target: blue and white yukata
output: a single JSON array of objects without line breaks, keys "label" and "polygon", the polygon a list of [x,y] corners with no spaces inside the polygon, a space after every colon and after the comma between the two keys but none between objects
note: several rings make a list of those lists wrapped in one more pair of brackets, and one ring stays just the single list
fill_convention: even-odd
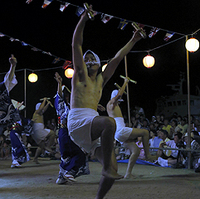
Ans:
[{"label": "blue and white yukata", "polygon": [[19,163],[21,166],[21,164],[26,162],[30,160],[30,158],[25,146],[23,143],[22,139],[20,135],[22,133],[19,133],[14,127],[10,132],[10,136],[12,151],[11,149],[12,155],[12,165],[14,165],[10,167],[14,167],[15,165],[15,163]]},{"label": "blue and white yukata", "polygon": [[14,107],[12,103],[10,98],[9,93],[17,83],[18,83],[15,74],[10,82],[9,77],[11,71],[11,67],[10,69],[4,78],[4,81],[0,83],[0,135],[2,135],[8,125],[11,125],[20,120],[20,116],[18,112]]},{"label": "blue and white yukata", "polygon": [[[9,93],[12,89],[17,83],[16,77],[15,74],[10,82],[9,77],[11,71],[11,67],[10,69],[4,78],[4,81],[0,83],[0,136],[9,124],[9,126],[11,126],[16,124],[16,122],[20,122],[21,120],[18,110],[14,108],[10,98]],[[25,163],[23,162],[29,161],[29,156],[23,143],[21,140],[21,137],[19,133],[13,128],[10,133],[10,137],[12,150],[12,163],[11,167],[20,166],[20,164]]]},{"label": "blue and white yukata", "polygon": [[86,156],[84,152],[72,141],[68,133],[67,124],[67,117],[69,110],[69,108],[64,101],[63,98],[60,97],[58,93],[57,93],[54,104],[56,109],[57,115],[60,121],[59,121],[61,129],[60,127],[58,134],[58,135],[61,157],[60,169],[60,173],[64,174],[66,173],[70,173],[74,178],[84,174],[89,174],[89,170],[86,171]]}]

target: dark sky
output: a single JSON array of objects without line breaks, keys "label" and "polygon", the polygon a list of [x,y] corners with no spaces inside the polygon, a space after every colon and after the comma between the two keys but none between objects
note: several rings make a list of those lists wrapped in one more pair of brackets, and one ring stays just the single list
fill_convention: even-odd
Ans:
[{"label": "dark sky", "polygon": [[[139,53],[130,53],[127,55],[128,71],[128,76],[138,82],[138,84],[129,84],[130,102],[131,108],[138,105],[143,107],[148,116],[153,115],[155,111],[155,102],[157,98],[171,93],[170,87],[165,86],[178,82],[180,72],[184,72],[186,78],[186,61],[185,38],[178,40],[182,35],[189,35],[200,28],[200,1],[193,0],[171,1],[126,1],[100,0],[98,1],[87,1],[93,5],[94,10],[114,16],[108,23],[104,24],[100,18],[100,14],[96,16],[94,21],[88,21],[85,28],[84,37],[83,50],[91,49],[98,54],[101,60],[107,60],[113,57],[118,50],[131,38],[133,28],[130,23],[122,30],[118,29],[120,18],[141,23],[146,25],[145,29],[148,35],[151,27],[157,27],[161,29],[153,38],[139,41],[131,51],[143,51]],[[18,61],[17,70],[24,69],[41,70],[37,72],[39,79],[37,83],[32,84],[27,81],[27,116],[30,117],[33,113],[35,104],[44,96],[52,98],[56,92],[57,85],[53,75],[57,71],[62,75],[64,84],[71,88],[70,80],[64,77],[64,69],[52,69],[63,65],[63,60],[53,65],[52,62],[56,56],[67,60],[71,60],[71,45],[72,35],[79,18],[75,13],[78,6],[83,6],[84,1],[66,1],[73,4],[68,6],[63,13],[59,10],[60,2],[55,0],[46,8],[42,9],[43,0],[34,0],[28,5],[25,0],[0,0],[0,32],[7,36],[0,38],[0,73],[6,72],[9,67],[8,59],[13,52]],[[115,89],[114,83],[122,84],[124,82],[118,75],[125,75],[124,61],[122,61],[115,73],[104,89],[101,104],[105,106],[113,89]],[[194,87],[200,84],[199,74],[200,70],[199,64],[200,58],[198,50],[196,53],[190,54],[190,67],[191,93],[195,91]],[[24,87],[23,70],[16,73],[19,83],[11,93],[11,97],[21,102],[24,97]],[[148,69],[143,66],[142,61],[148,49],[155,58],[156,62],[153,68]],[[163,39],[167,30],[177,33],[166,43]],[[29,47],[33,46],[46,52],[51,52],[54,56],[47,55],[40,52],[35,52]],[[21,46],[21,42],[10,42],[10,37],[23,41],[29,44],[29,46]],[[152,51],[152,49],[171,43],[163,47]],[[200,40],[200,32],[194,36]],[[127,106],[125,101],[123,108],[125,112]],[[53,110],[49,110],[49,115],[54,114]],[[3,81],[3,75],[0,75],[0,81]],[[31,70],[27,70],[27,74],[31,73]],[[49,67],[49,70],[42,70]],[[185,93],[186,91],[186,81],[185,83]],[[169,43],[176,40],[176,42]]]}]

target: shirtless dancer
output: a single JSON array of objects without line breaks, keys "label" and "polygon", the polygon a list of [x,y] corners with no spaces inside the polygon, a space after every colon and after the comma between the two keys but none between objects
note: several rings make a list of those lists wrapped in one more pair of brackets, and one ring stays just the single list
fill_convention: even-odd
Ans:
[{"label": "shirtless dancer", "polygon": [[[37,103],[36,105],[35,112],[34,112],[32,120],[34,121],[33,128],[33,132],[32,137],[38,145],[39,146],[36,151],[35,156],[33,160],[36,164],[39,164],[38,159],[38,158],[43,151],[45,150],[49,151],[52,155],[53,153],[51,146],[53,145],[55,137],[55,132],[52,130],[44,128],[44,120],[43,115],[49,106],[49,105],[51,102],[46,99],[48,98],[44,98],[44,101],[41,103]],[[47,141],[47,145],[46,143]]]},{"label": "shirtless dancer", "polygon": [[138,137],[142,137],[142,140],[144,148],[146,159],[146,160],[150,160],[154,158],[154,157],[150,155],[149,150],[149,134],[148,130],[144,129],[133,128],[125,127],[125,124],[119,104],[120,98],[121,98],[126,86],[129,81],[129,79],[130,78],[126,77],[123,85],[117,93],[115,89],[112,93],[111,98],[107,105],[107,112],[109,116],[115,119],[116,123],[116,128],[115,139],[120,142],[123,146],[127,148],[131,151],[131,155],[129,159],[127,170],[125,175],[124,178],[130,178],[133,167],[140,153],[140,150],[134,141],[134,139]]},{"label": "shirtless dancer", "polygon": [[[108,82],[120,62],[129,51],[131,50],[135,43],[141,39],[139,31],[135,32],[130,40],[115,56],[108,64],[104,72],[99,74],[98,73],[100,65],[100,60],[98,56],[91,51],[87,51],[83,56],[82,48],[83,38],[83,32],[85,25],[89,18],[87,17],[88,9],[82,15],[74,31],[72,42],[72,54],[74,70],[74,74],[72,80],[72,90],[70,104],[70,109],[68,117],[68,128],[71,138],[74,142],[88,153],[90,152],[95,155],[102,165],[103,165],[102,174],[96,199],[103,198],[110,189],[116,179],[122,178],[122,176],[117,173],[117,164],[114,152],[114,147],[113,147],[115,128],[116,130],[115,122],[113,118],[105,116],[99,116],[97,109],[102,93],[103,86]],[[90,6],[89,11],[93,12]]]}]

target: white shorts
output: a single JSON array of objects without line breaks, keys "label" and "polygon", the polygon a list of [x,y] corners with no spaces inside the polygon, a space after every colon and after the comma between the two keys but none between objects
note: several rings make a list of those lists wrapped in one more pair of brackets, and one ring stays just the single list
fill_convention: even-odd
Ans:
[{"label": "white shorts", "polygon": [[87,153],[91,152],[94,155],[96,148],[101,146],[100,139],[100,138],[96,140],[92,141],[91,136],[91,127],[93,119],[97,116],[99,116],[98,112],[92,109],[88,108],[74,108],[70,110],[68,116],[68,128],[69,134],[72,140],[80,147],[84,149]]},{"label": "white shorts", "polygon": [[114,118],[116,122],[116,126],[115,139],[120,142],[122,143],[128,140],[133,129],[129,127],[125,127],[124,119],[121,117],[117,117],[115,118]]},{"label": "white shorts", "polygon": [[34,123],[33,126],[33,132],[32,137],[38,145],[41,141],[45,140],[45,139],[50,132],[50,129],[46,129],[44,128],[44,124],[42,123]]}]

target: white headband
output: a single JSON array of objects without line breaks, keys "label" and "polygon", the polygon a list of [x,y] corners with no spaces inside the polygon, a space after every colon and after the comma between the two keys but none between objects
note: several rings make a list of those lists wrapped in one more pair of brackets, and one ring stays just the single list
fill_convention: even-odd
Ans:
[{"label": "white headband", "polygon": [[96,61],[95,64],[96,62],[99,66],[100,67],[101,66],[100,59],[97,54],[96,54],[92,51],[90,50],[88,50],[84,53],[83,58],[84,60],[85,58],[85,56],[89,53],[93,54],[94,58],[95,56]]}]

